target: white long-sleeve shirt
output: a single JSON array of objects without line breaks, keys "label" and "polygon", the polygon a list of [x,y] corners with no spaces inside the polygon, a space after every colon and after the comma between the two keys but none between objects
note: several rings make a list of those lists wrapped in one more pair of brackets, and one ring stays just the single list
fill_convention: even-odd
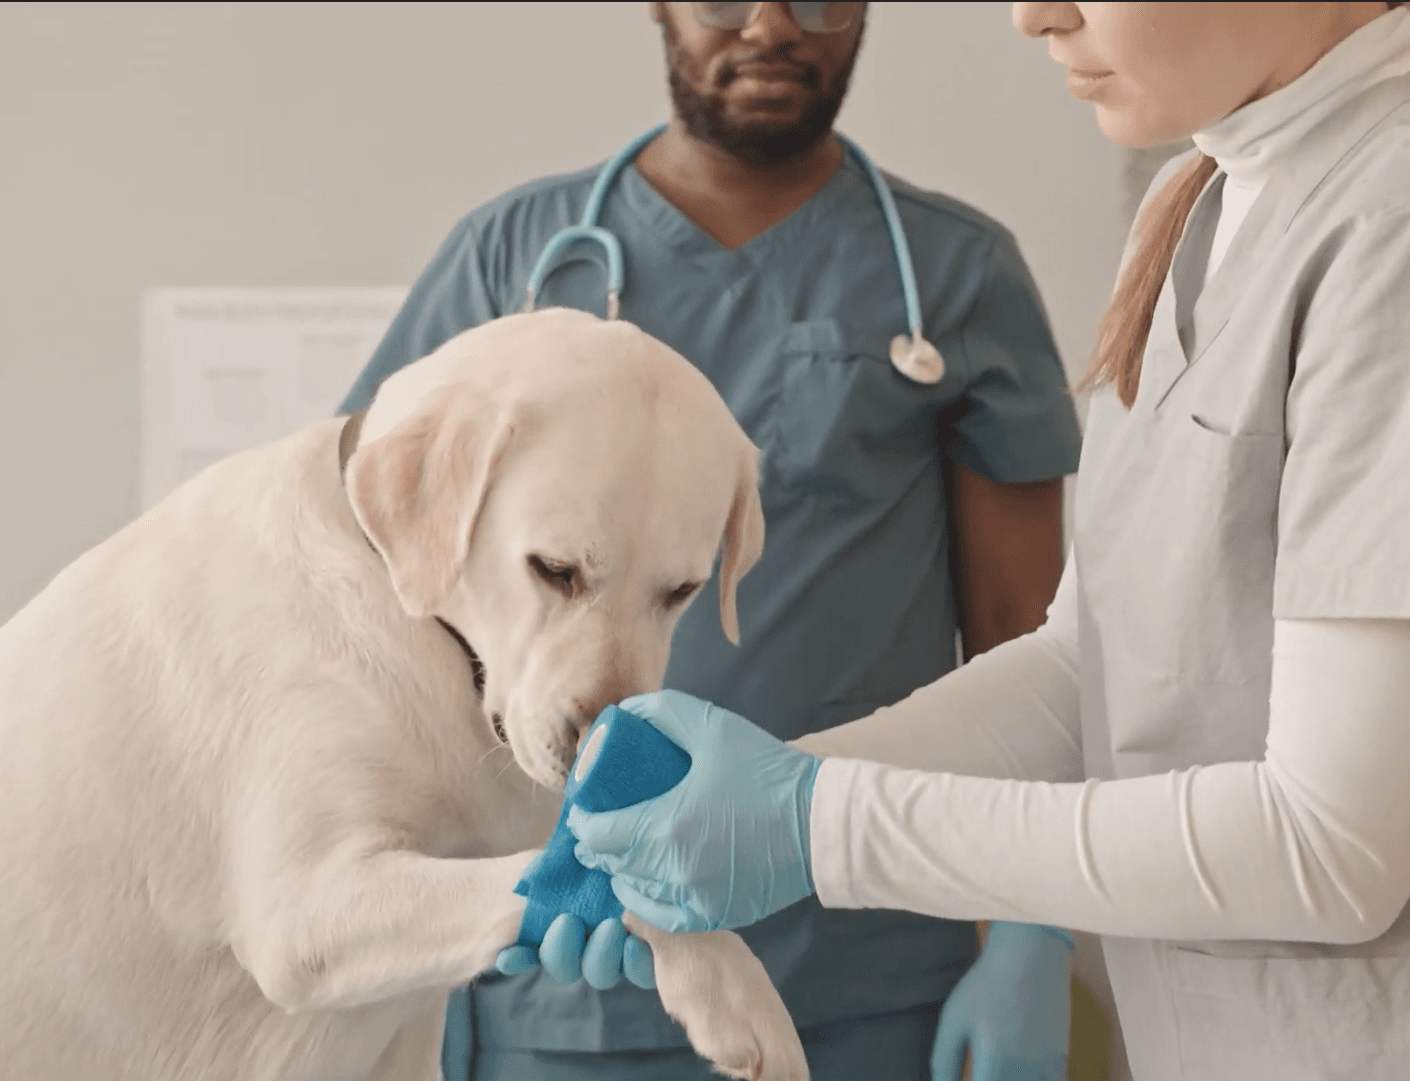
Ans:
[{"label": "white long-sleeve shirt", "polygon": [[1218,764],[1160,776],[1106,782],[1083,781],[1078,711],[1075,588],[1070,567],[1044,627],[973,660],[963,668],[871,717],[799,740],[798,747],[829,757],[816,777],[811,824],[813,872],[820,899],[832,907],[886,907],[960,919],[1009,919],[1133,937],[1279,939],[1344,943],[1370,940],[1385,931],[1410,898],[1410,621],[1279,621],[1275,633],[1268,753],[1263,761]]}]

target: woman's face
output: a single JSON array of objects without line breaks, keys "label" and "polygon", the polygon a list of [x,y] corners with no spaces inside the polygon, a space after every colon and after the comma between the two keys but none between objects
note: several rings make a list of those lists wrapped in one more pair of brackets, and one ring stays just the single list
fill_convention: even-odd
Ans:
[{"label": "woman's face", "polygon": [[1113,142],[1127,146],[1150,146],[1180,140],[1220,120],[1242,106],[1293,81],[1340,40],[1387,9],[1382,3],[1180,2],[1014,3],[1013,25],[1028,37],[1047,37],[1050,56],[1068,69],[1068,86],[1073,95],[1093,103],[1102,132]]}]

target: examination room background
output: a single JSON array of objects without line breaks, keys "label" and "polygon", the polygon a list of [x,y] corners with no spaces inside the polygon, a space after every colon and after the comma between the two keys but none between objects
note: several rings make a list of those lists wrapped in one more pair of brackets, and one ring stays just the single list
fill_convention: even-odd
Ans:
[{"label": "examination room background", "polygon": [[[9,618],[63,566],[136,515],[139,503],[138,304],[147,287],[408,285],[459,217],[479,203],[528,179],[600,162],[668,112],[660,36],[641,3],[2,3],[0,7],[0,554],[0,623]],[[860,143],[883,169],[967,201],[1012,228],[1037,279],[1071,376],[1083,369],[1113,280],[1131,209],[1133,160],[1103,140],[1088,108],[1065,93],[1060,69],[1010,27],[1008,3],[877,3],[838,127]]]}]

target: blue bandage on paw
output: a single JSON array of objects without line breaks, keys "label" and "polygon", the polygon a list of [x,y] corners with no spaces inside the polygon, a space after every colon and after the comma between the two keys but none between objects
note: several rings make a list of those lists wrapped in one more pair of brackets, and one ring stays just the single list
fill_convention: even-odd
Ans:
[{"label": "blue bandage on paw", "polygon": [[565,786],[564,805],[556,827],[541,856],[530,865],[514,891],[527,899],[517,944],[539,947],[552,921],[563,912],[581,917],[589,933],[603,921],[621,915],[624,909],[612,891],[610,874],[583,866],[574,855],[576,840],[565,824],[570,810],[575,805],[588,812],[616,810],[666,793],[684,778],[690,767],[689,755],[643,718],[609,705],[599,716],[585,738],[578,758]]}]

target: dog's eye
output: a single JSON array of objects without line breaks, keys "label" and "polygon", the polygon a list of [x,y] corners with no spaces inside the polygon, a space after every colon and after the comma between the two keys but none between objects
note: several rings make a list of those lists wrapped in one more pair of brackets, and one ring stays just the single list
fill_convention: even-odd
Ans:
[{"label": "dog's eye", "polygon": [[668,610],[674,609],[689,600],[701,586],[701,582],[686,582],[669,592],[665,598],[665,605]]},{"label": "dog's eye", "polygon": [[527,560],[531,568],[540,579],[566,596],[573,593],[577,584],[578,575],[577,568],[570,564],[564,564],[548,561],[536,555],[530,555]]}]

